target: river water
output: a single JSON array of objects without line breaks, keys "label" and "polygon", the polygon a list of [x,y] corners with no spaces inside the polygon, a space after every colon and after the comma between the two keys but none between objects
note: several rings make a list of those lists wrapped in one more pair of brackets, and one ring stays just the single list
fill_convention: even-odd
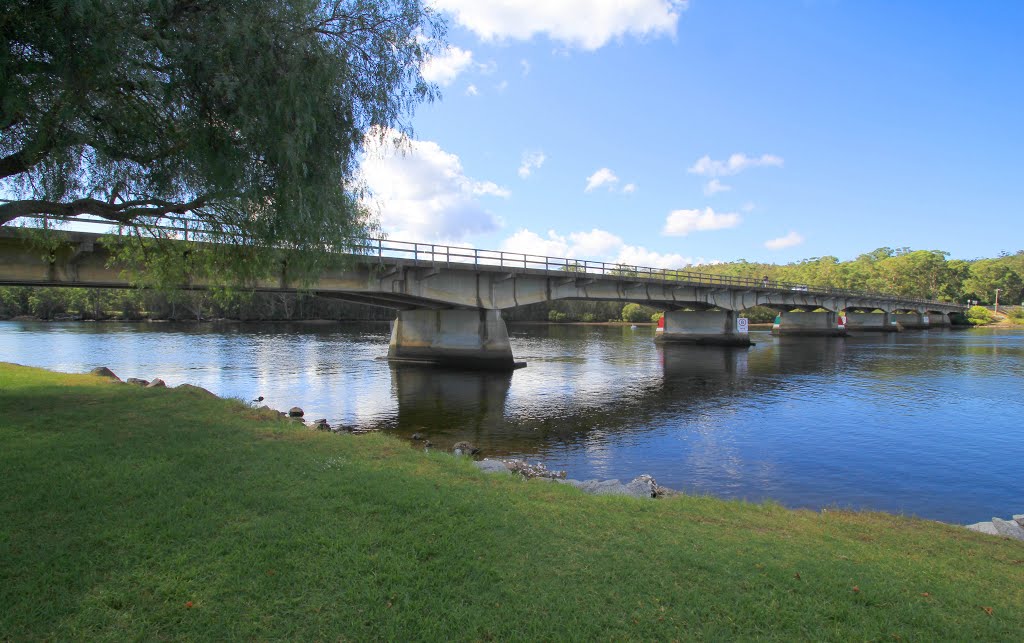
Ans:
[{"label": "river water", "polygon": [[452,371],[415,367],[393,367],[386,362],[387,324],[168,324],[0,322],[0,360],[73,373],[105,365],[121,377],[162,378],[170,385],[191,382],[223,396],[249,400],[262,395],[273,408],[303,407],[309,420],[320,418],[360,429],[381,430],[404,437],[421,432],[439,449],[467,439],[491,456],[516,456],[566,470],[571,478],[629,479],[648,472],[661,484],[692,493],[753,500],[772,499],[790,507],[875,509],[964,524],[1024,511],[1024,331],[1000,329],[924,331],[831,338],[779,338],[754,330],[752,349],[655,345],[653,328],[551,325],[509,325],[514,354],[529,367],[506,374]]}]

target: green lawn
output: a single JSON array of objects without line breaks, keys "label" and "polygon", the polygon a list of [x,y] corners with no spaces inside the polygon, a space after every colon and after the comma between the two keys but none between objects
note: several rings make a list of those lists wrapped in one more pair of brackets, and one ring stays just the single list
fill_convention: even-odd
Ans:
[{"label": "green lawn", "polygon": [[0,364],[0,639],[388,639],[707,639],[1019,640],[1024,629],[1024,544],[935,523],[882,514],[804,511],[686,496],[654,501],[588,496],[567,486],[481,474],[469,462],[439,453],[425,454],[384,435],[331,435],[260,415],[236,401],[215,399],[198,392],[139,388],[94,378]]}]

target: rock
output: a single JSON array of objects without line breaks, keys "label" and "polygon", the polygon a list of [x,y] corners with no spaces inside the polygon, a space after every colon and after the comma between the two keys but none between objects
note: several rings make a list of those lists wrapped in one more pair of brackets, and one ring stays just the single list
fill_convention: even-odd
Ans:
[{"label": "rock", "polygon": [[288,415],[293,418],[298,417],[300,418],[304,416],[304,411],[299,407],[293,407],[289,410]]},{"label": "rock", "polygon": [[627,495],[628,493],[626,486],[616,479],[610,480],[588,480],[576,483],[578,484],[569,483],[585,492],[597,495]]},{"label": "rock", "polygon": [[155,378],[155,379],[151,381],[147,384],[147,388],[166,388],[166,384],[163,380],[159,378]]},{"label": "rock", "polygon": [[1013,520],[1023,527],[1024,527],[1024,514],[1018,514],[1012,516]]},{"label": "rock", "polygon": [[331,428],[326,419],[318,419],[313,422],[313,427],[321,431],[330,431]]},{"label": "rock", "polygon": [[993,517],[992,523],[997,533],[1002,536],[1008,537],[1012,539],[1024,541],[1024,527],[1022,527],[1015,521],[1008,521]]},{"label": "rock", "polygon": [[567,475],[565,471],[549,471],[543,463],[539,463],[532,465],[523,460],[514,459],[505,462],[506,467],[514,473],[516,473],[527,479],[550,479],[563,478]]},{"label": "rock", "polygon": [[423,439],[423,437],[421,433],[417,432],[411,435],[411,439],[415,441],[419,441]]},{"label": "rock", "polygon": [[480,450],[469,442],[463,441],[453,444],[453,453],[456,455],[474,455],[480,452]]},{"label": "rock", "polygon": [[993,535],[999,535],[999,533],[992,522],[981,522],[965,526],[966,528],[978,532]]},{"label": "rock", "polygon": [[423,443],[425,448],[431,448],[433,445],[431,441],[427,440],[426,439]]},{"label": "rock", "polygon": [[185,383],[173,388],[177,390],[187,391],[199,393],[211,397],[217,397],[215,394],[204,388],[189,384]]},{"label": "rock", "polygon": [[137,378],[132,377],[125,380],[126,383],[139,386],[145,387],[149,385],[149,381],[143,379]]},{"label": "rock", "polygon": [[90,374],[101,377],[103,377],[118,381],[121,381],[119,377],[114,374],[111,370],[106,367],[98,367],[91,370]]},{"label": "rock", "polygon": [[653,498],[657,496],[659,487],[653,477],[646,474],[642,474],[625,485],[628,495],[641,498]]},{"label": "rock", "polygon": [[504,462],[500,460],[488,459],[473,462],[480,470],[489,473],[511,474],[512,472]]}]

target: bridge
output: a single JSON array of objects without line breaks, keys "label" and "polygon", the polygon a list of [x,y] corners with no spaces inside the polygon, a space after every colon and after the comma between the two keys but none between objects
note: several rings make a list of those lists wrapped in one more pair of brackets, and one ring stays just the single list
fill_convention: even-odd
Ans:
[{"label": "bridge", "polygon": [[[665,309],[663,332],[657,334],[658,341],[721,345],[750,346],[746,322],[739,314],[756,305],[780,312],[773,332],[783,335],[843,336],[848,330],[889,332],[901,328],[950,327],[950,315],[967,309],[959,304],[837,289],[673,270],[433,244],[374,239],[352,247],[345,269],[323,272],[315,282],[301,289],[319,295],[396,309],[388,355],[390,360],[501,369],[517,368],[501,311],[519,306],[562,299],[637,303]],[[131,288],[120,267],[109,266],[111,256],[100,234],[77,231],[59,231],[66,241],[46,258],[30,244],[25,229],[0,226],[0,285],[108,288]],[[279,278],[255,284],[255,291],[298,292],[299,288],[289,282],[283,269]],[[204,283],[188,283],[182,289],[204,289]]]}]

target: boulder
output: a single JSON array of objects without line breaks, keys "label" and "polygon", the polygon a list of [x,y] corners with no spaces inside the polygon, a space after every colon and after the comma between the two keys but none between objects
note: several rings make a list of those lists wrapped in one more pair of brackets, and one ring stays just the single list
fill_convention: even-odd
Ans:
[{"label": "boulder", "polygon": [[289,416],[295,418],[300,418],[304,416],[304,411],[299,407],[292,407],[288,413]]},{"label": "boulder", "polygon": [[213,397],[217,397],[215,394],[204,388],[189,384],[183,383],[174,388],[178,390],[193,392],[201,394],[206,396]]},{"label": "boulder", "polygon": [[313,426],[316,429],[322,431],[330,431],[331,428],[326,419],[318,419],[314,421]]},{"label": "boulder", "polygon": [[1024,527],[1024,514],[1018,514],[1012,516],[1013,520],[1023,527]]},{"label": "boulder", "polygon": [[484,459],[473,463],[473,464],[486,473],[493,473],[510,474],[512,473],[504,461],[489,459]]},{"label": "boulder", "polygon": [[653,477],[646,474],[642,474],[625,485],[628,495],[641,498],[653,498],[658,495],[659,487]]},{"label": "boulder", "polygon": [[108,378],[119,382],[121,381],[119,377],[114,374],[111,370],[106,367],[98,367],[91,370],[90,373],[92,375]]},{"label": "boulder", "polygon": [[578,488],[586,493],[597,495],[627,495],[628,492],[625,486],[616,478],[611,480],[588,480],[584,481],[568,480],[566,482]]},{"label": "boulder", "polygon": [[997,533],[1002,536],[1008,537],[1012,539],[1024,541],[1024,527],[1022,527],[1015,521],[1009,521],[993,517],[991,521]]},{"label": "boulder", "polygon": [[480,452],[480,450],[469,442],[463,441],[453,444],[453,453],[456,455],[474,455]]},{"label": "boulder", "polygon": [[419,441],[423,439],[423,437],[421,433],[417,432],[411,435],[411,439],[415,441]]},{"label": "boulder", "polygon": [[966,528],[975,531],[991,535],[999,535],[999,533],[992,522],[988,521],[984,522],[981,522],[969,525],[966,525]]},{"label": "boulder", "polygon": [[143,387],[149,386],[149,381],[140,378],[136,378],[132,377],[125,380],[126,383]]},{"label": "boulder", "polygon": [[166,384],[163,380],[159,378],[155,378],[155,379],[151,381],[147,384],[147,388],[166,388]]}]

